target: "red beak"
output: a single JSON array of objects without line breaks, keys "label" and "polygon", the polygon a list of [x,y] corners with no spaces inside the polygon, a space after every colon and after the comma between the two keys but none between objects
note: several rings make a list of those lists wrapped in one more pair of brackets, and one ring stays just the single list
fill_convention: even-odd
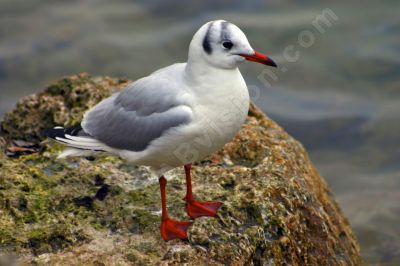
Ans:
[{"label": "red beak", "polygon": [[239,55],[242,56],[246,59],[246,60],[255,62],[274,67],[277,67],[276,63],[269,57],[263,54],[256,51],[255,50],[253,55],[241,54]]}]

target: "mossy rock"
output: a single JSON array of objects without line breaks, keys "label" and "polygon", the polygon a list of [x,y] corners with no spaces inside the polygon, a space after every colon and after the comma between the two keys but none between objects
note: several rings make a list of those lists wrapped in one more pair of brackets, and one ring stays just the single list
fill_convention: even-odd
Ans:
[{"label": "mossy rock", "polygon": [[[199,199],[224,201],[216,218],[203,217],[195,220],[189,231],[189,241],[176,240],[168,242],[162,240],[159,233],[160,205],[157,177],[152,177],[145,167],[132,166],[113,156],[105,155],[95,158],[74,158],[56,161],[61,145],[48,142],[41,142],[39,152],[12,158],[0,152],[0,254],[15,254],[22,264],[45,265],[287,265],[361,265],[358,245],[347,221],[343,216],[326,183],[313,166],[301,144],[291,137],[281,128],[252,105],[246,122],[236,137],[221,150],[196,164],[193,169],[194,192]],[[84,111],[101,100],[124,87],[128,81],[106,77],[93,78],[85,73],[64,79],[50,86],[40,93],[21,99],[14,110],[6,115],[1,125],[3,132],[0,138],[0,148],[5,151],[11,140],[16,139],[39,143],[42,139],[41,132],[44,128],[59,125],[72,125],[80,121]],[[170,215],[178,219],[188,219],[184,209],[184,176],[181,168],[168,173],[168,206]]]},{"label": "mossy rock", "polygon": [[123,88],[127,85],[128,80],[124,79],[115,79],[108,77],[102,77],[92,78],[86,73],[62,79],[46,88],[43,92],[31,95],[20,100],[14,110],[6,114],[1,126],[4,135],[12,136],[13,138],[31,141],[37,141],[44,136],[40,135],[44,129],[55,124],[69,126],[75,125],[81,121],[84,111],[98,103],[98,102]]}]

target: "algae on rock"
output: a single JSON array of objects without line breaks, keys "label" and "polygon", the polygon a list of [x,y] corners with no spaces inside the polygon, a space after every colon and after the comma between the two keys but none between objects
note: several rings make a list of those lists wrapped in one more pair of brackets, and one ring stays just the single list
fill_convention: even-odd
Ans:
[{"label": "algae on rock", "polygon": [[[218,200],[224,203],[215,219],[205,217],[195,220],[189,231],[189,242],[177,241],[163,242],[159,234],[160,204],[157,177],[152,177],[145,167],[132,166],[117,158],[106,154],[95,158],[72,158],[56,161],[56,157],[62,146],[58,144],[43,142],[39,152],[12,158],[0,152],[0,254],[12,253],[17,255],[23,264],[96,265],[100,264],[109,265],[203,265],[360,265],[359,248],[347,221],[343,216],[326,183],[314,168],[301,144],[284,132],[281,128],[252,105],[246,122],[236,137],[221,150],[211,155],[193,167],[194,192],[199,199]],[[4,151],[12,139],[24,140],[39,143],[42,139],[41,132],[44,128],[59,125],[73,125],[79,122],[85,110],[125,86],[128,80],[105,77],[90,77],[87,73],[65,78],[50,86],[42,92],[19,100],[15,109],[6,115],[1,125],[3,133],[0,139],[0,148]],[[168,206],[171,216],[180,219],[188,219],[184,210],[184,176],[181,168],[168,172]]]}]

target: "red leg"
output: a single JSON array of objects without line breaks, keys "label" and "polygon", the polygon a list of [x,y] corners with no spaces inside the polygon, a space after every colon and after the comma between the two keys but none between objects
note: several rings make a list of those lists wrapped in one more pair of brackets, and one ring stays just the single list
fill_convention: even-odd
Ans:
[{"label": "red leg", "polygon": [[160,229],[161,235],[164,240],[167,241],[177,238],[184,240],[187,239],[187,231],[188,227],[192,224],[192,222],[182,221],[177,221],[169,218],[167,213],[166,204],[166,187],[167,181],[164,176],[160,176],[159,181],[161,194],[162,208],[162,221]]},{"label": "red leg", "polygon": [[186,206],[188,215],[192,218],[197,218],[203,216],[209,216],[213,217],[216,215],[218,208],[223,204],[220,202],[214,201],[204,202],[198,201],[194,199],[192,191],[191,178],[191,164],[188,164],[184,166],[186,177],[186,181],[187,191],[186,195],[184,199],[186,200],[187,204]]}]

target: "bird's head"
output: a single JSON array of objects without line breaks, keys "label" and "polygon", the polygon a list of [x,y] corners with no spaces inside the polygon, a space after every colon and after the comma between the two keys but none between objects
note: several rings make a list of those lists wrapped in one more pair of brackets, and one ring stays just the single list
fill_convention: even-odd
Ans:
[{"label": "bird's head", "polygon": [[235,25],[223,20],[218,20],[216,21],[211,21],[203,25],[195,34],[190,44],[189,53],[189,60],[195,58],[199,57],[209,64],[215,67],[228,69],[235,68],[242,62],[245,60],[251,61],[271,66],[276,67],[275,62],[267,56],[254,50],[249,43],[244,33]]}]

